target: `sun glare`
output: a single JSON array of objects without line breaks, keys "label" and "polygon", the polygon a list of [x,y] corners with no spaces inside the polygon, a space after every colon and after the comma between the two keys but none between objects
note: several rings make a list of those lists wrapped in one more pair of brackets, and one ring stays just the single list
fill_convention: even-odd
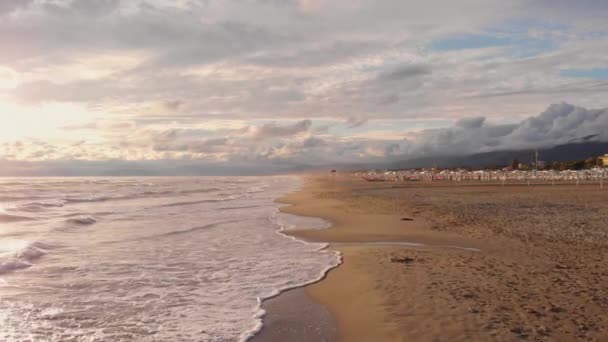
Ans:
[{"label": "sun glare", "polygon": [[0,66],[0,90],[5,89],[10,89],[15,88],[18,84],[18,74],[14,71],[11,69],[3,67]]},{"label": "sun glare", "polygon": [[68,139],[72,136],[78,134],[77,132],[71,132],[63,129],[64,126],[88,122],[96,119],[100,114],[89,111],[82,106],[71,104],[43,104],[36,106],[23,106],[6,102],[0,101],[0,131],[0,141],[11,141],[34,138],[37,139]]}]

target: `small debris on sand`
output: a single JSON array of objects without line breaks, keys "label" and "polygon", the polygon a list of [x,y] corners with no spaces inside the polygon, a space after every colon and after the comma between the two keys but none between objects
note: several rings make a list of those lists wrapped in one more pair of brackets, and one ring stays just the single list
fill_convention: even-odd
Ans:
[{"label": "small debris on sand", "polygon": [[391,262],[396,263],[410,264],[416,261],[414,258],[408,257],[392,257],[391,260]]},{"label": "small debris on sand", "polygon": [[510,330],[512,333],[516,335],[520,338],[524,339],[528,337],[528,334],[523,327],[515,327]]},{"label": "small debris on sand", "polygon": [[407,217],[404,217],[400,219],[403,221],[412,221],[415,219]]},{"label": "small debris on sand", "polygon": [[551,332],[551,330],[545,326],[541,326],[543,325],[536,327],[536,333],[541,336],[549,336]]}]

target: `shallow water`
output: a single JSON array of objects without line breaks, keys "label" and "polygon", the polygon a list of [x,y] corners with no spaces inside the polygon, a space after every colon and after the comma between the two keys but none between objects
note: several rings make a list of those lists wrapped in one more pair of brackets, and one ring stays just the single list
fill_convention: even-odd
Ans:
[{"label": "shallow water", "polygon": [[0,179],[0,333],[0,341],[225,341],[244,340],[260,328],[262,313],[259,300],[274,295],[280,291],[316,280],[328,269],[339,263],[339,255],[322,249],[325,245],[300,242],[277,232],[283,229],[324,227],[327,223],[313,218],[305,218],[279,213],[274,199],[296,188],[299,181],[294,177],[200,177],[196,178],[72,178]]}]

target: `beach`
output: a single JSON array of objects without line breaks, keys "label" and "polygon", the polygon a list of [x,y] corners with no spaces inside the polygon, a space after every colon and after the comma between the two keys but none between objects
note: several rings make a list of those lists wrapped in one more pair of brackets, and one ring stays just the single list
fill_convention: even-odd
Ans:
[{"label": "beach", "polygon": [[[455,341],[572,340],[599,341],[608,339],[608,319],[605,314],[608,306],[608,271],[605,266],[608,259],[608,191],[592,185],[511,185],[505,186],[482,183],[418,183],[366,182],[347,176],[307,176],[303,188],[284,197],[279,201],[291,205],[281,208],[286,213],[323,218],[333,224],[330,228],[322,230],[297,229],[287,233],[308,242],[330,242],[328,249],[341,252],[343,263],[328,273],[323,280],[303,288],[304,296],[280,295],[264,305],[268,318],[295,315],[307,300],[320,304],[331,314],[337,333],[326,326],[321,334],[314,335],[296,328],[291,329],[300,341]],[[272,333],[282,324],[268,324],[265,317],[265,330],[258,340],[291,340],[287,332],[280,336]],[[292,325],[316,325],[306,314],[299,322],[290,321]]]}]

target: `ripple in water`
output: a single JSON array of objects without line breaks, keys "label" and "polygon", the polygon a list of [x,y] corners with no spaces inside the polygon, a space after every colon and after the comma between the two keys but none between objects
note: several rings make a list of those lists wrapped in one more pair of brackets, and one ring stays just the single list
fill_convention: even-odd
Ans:
[{"label": "ripple in water", "polygon": [[[0,325],[0,341],[244,341],[261,327],[261,301],[284,290],[314,281],[340,262],[339,254],[321,249],[325,245],[304,243],[277,233],[283,229],[325,227],[323,221],[278,214],[274,199],[297,187],[297,179],[292,177],[198,178],[148,178],[141,180],[115,178],[62,182],[55,179],[51,186],[39,180],[40,196],[47,196],[46,187],[60,195],[71,191],[75,194],[66,197],[84,199],[123,198],[119,200],[83,201],[70,205],[44,208],[34,221],[15,221],[6,232],[0,230],[0,247],[8,234],[18,232],[22,240],[0,251],[0,264],[6,268],[0,280]],[[112,213],[99,220],[79,213],[103,213]],[[66,217],[70,226],[87,225],[86,229],[56,229],[65,225]],[[143,195],[143,185],[151,193]]]}]

